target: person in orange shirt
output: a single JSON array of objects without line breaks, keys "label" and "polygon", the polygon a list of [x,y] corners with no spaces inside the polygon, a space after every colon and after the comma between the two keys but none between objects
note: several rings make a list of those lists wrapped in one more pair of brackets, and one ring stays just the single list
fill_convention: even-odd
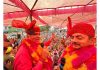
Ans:
[{"label": "person in orange shirt", "polygon": [[68,34],[69,34],[70,38],[71,38],[71,42],[70,46],[66,47],[66,48],[62,55],[60,62],[60,70],[96,70],[96,48],[94,44],[95,42],[95,31],[92,25],[87,23],[78,23],[72,27]]}]

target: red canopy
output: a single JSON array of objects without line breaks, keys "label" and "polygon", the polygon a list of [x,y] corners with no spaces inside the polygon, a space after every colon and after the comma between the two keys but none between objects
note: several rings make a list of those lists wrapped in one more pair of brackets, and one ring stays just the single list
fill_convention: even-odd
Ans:
[{"label": "red canopy", "polygon": [[[28,16],[32,13],[33,19],[36,19],[38,24],[41,25],[48,24],[52,26],[62,27],[66,27],[66,23],[68,23],[67,17],[70,16],[71,20],[72,20],[72,24],[79,22],[89,22],[91,24],[95,25],[96,21],[96,0],[69,0],[71,1],[67,0],[57,0],[59,1],[53,0],[4,0],[4,25],[10,25],[13,19],[19,19],[25,21],[29,23],[30,21]],[[28,17],[28,19],[26,19],[27,17]]]}]

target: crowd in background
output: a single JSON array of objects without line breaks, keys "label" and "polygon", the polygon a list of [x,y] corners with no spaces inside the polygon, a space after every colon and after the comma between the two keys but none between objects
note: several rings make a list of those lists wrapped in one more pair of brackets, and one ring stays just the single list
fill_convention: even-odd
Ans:
[{"label": "crowd in background", "polygon": [[[13,33],[13,32],[9,34],[8,33],[4,33],[4,37],[3,35],[4,39],[4,66],[5,70],[13,70],[13,64],[15,56],[18,50],[20,44],[22,40],[22,39],[26,37],[26,35],[19,32],[20,33],[17,32]],[[45,42],[46,41],[51,37],[53,33],[55,34],[55,37],[47,48],[49,50],[51,57],[53,61],[53,66],[56,66],[58,64],[58,60],[64,50],[66,44],[67,45],[68,45],[70,41],[70,39],[69,39],[65,41],[66,36],[65,38],[66,34],[65,30],[61,31],[62,30],[58,31],[57,30],[54,32],[47,32],[48,31],[41,32],[41,43]]]}]

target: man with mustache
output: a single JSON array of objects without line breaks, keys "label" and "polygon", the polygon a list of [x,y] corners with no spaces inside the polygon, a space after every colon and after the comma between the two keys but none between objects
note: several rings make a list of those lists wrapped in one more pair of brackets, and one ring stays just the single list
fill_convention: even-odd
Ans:
[{"label": "man with mustache", "polygon": [[85,23],[78,23],[72,27],[68,34],[69,34],[70,38],[71,38],[71,42],[70,46],[66,47],[66,48],[62,55],[60,62],[60,70],[96,70],[96,54],[95,39],[95,31],[92,25]]}]

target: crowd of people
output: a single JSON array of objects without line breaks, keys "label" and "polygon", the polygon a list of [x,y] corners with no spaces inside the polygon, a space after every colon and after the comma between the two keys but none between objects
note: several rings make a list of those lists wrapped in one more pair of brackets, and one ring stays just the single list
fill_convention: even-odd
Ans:
[{"label": "crowd of people", "polygon": [[[45,37],[43,33],[41,33],[39,26],[36,25],[36,20],[33,20],[30,24],[26,24],[25,22],[17,20],[13,20],[12,25],[12,27],[20,28],[25,29],[26,34],[27,34],[25,38],[22,39],[20,34],[17,34],[17,38],[13,39],[7,39],[7,35],[5,33],[4,36],[4,70],[96,70],[96,46],[95,48],[96,41],[95,34],[95,30],[91,24],[85,23],[78,23],[71,28],[68,34],[69,34],[68,37],[65,35],[63,35],[67,37],[59,37],[58,33],[52,33],[48,38],[46,34]],[[66,34],[66,32],[64,33]]]}]

